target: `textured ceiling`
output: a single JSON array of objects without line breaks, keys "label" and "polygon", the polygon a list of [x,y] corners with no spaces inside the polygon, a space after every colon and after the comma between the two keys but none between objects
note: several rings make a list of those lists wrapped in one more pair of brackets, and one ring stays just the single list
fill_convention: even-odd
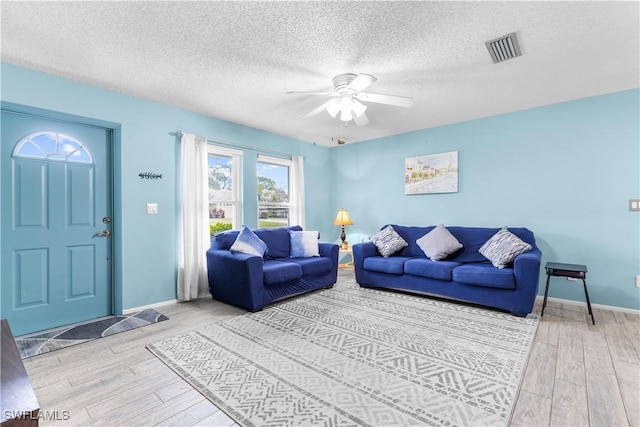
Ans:
[{"label": "textured ceiling", "polygon": [[[629,2],[309,2],[141,2],[135,1],[119,2],[19,2],[1,1],[2,61],[64,77],[306,141],[331,146],[341,137],[349,143],[637,87],[639,87],[640,2]],[[409,109],[369,103],[369,126],[346,125],[324,112],[306,120],[301,117],[329,98],[304,95],[284,95],[289,90],[331,91],[331,78],[345,72],[371,74],[379,80],[365,91],[413,97],[416,103]],[[498,64],[492,63],[484,42],[516,31],[524,56]]]}]

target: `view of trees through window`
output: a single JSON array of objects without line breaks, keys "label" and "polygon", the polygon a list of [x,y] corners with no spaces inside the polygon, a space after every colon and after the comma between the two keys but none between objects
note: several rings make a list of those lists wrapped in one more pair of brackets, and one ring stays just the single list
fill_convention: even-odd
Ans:
[{"label": "view of trees through window", "polygon": [[208,154],[208,180],[209,216],[210,230],[211,234],[226,230],[233,228],[233,221],[235,205],[233,185],[232,157],[214,154]]},{"label": "view of trees through window", "polygon": [[[290,168],[290,160],[263,158],[257,162],[257,190],[258,212],[258,227],[264,228],[284,226],[289,224],[290,210],[291,209],[289,192]],[[208,210],[210,229],[211,234],[234,228],[239,228],[240,224],[234,224],[235,210],[240,208],[240,202],[237,198],[238,190],[234,187],[241,184],[234,181],[234,156],[221,151],[210,149],[208,156]]]},{"label": "view of trees through window", "polygon": [[279,164],[258,161],[257,166],[258,220],[258,226],[262,228],[283,226],[289,224],[290,201],[289,192],[289,165],[277,163]]}]

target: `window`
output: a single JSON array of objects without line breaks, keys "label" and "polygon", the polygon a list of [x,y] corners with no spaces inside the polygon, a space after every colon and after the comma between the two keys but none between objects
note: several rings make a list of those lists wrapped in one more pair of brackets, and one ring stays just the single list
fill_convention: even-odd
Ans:
[{"label": "window", "polygon": [[287,159],[282,159],[264,156],[259,156],[257,164],[257,187],[258,209],[258,228],[264,228],[285,226],[290,224],[289,220],[291,215],[291,200],[289,192],[291,187],[290,182],[290,170],[292,165],[292,161]]},{"label": "window", "polygon": [[15,157],[33,158],[57,161],[92,164],[93,158],[82,144],[70,137],[66,135],[54,132],[37,132],[29,135],[21,140],[16,147],[14,153]]},{"label": "window", "polygon": [[208,203],[210,230],[211,234],[230,229],[238,229],[240,225],[242,208],[240,197],[240,170],[242,151],[209,145],[208,150]]}]

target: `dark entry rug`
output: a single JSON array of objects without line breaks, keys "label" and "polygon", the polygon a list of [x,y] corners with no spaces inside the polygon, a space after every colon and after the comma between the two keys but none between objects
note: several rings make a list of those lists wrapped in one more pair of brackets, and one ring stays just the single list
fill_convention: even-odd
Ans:
[{"label": "dark entry rug", "polygon": [[64,327],[28,335],[21,336],[15,338],[18,350],[22,359],[64,348],[111,335],[167,320],[169,318],[153,309],[147,309],[125,316],[118,316],[106,318],[83,324]]}]

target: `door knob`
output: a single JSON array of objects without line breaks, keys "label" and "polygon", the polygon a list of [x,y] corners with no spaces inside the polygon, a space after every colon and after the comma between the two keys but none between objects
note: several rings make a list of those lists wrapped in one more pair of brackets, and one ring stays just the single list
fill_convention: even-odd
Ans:
[{"label": "door knob", "polygon": [[103,230],[102,232],[98,233],[98,236],[101,237],[109,237],[111,234],[110,230]]}]

